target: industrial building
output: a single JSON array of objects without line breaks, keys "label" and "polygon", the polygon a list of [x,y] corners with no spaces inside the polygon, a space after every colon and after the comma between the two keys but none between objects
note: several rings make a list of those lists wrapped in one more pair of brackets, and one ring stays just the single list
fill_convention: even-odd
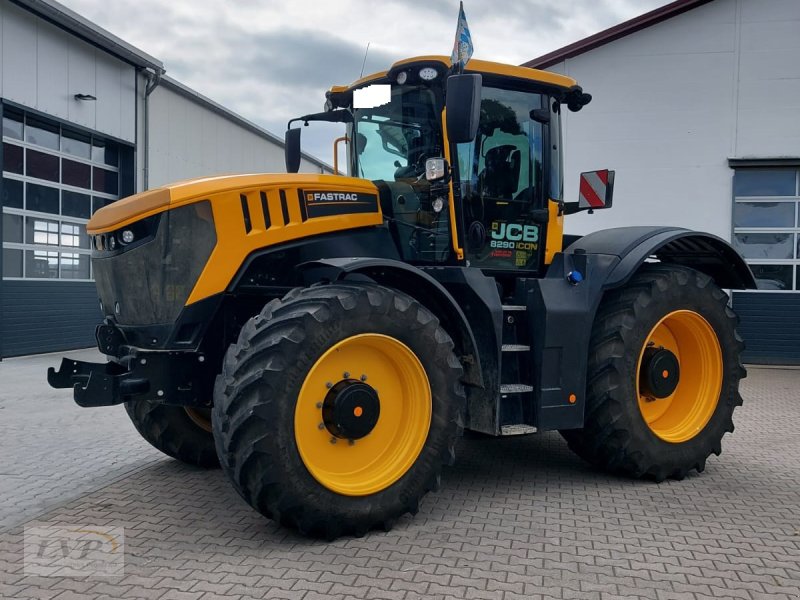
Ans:
[{"label": "industrial building", "polygon": [[[101,318],[90,262],[91,249],[84,225],[95,210],[119,198],[174,180],[221,173],[283,171],[283,140],[166,76],[164,64],[52,0],[0,0],[0,109],[2,113],[2,180],[0,187],[3,256],[0,283],[0,357],[94,346],[94,328]],[[309,172],[331,172],[327,164],[305,154],[300,169]]]},{"label": "industrial building", "polygon": [[[526,63],[572,76],[595,98],[585,110],[564,115],[567,199],[576,199],[579,173],[608,167],[617,170],[613,210],[570,216],[567,233],[582,233],[620,225],[665,224],[711,232],[729,241],[746,257],[759,282],[760,290],[733,293],[733,305],[742,318],[740,329],[747,343],[746,361],[800,365],[800,35],[800,3],[796,0],[679,0]],[[3,117],[2,178],[0,185],[3,260],[0,287],[0,357],[92,346],[94,327],[100,316],[91,270],[85,224],[94,210],[115,199],[174,180],[216,173],[283,170],[283,145],[280,139],[165,75],[164,64],[52,0],[0,0],[0,109]],[[327,164],[305,155],[301,171],[330,172]]]},{"label": "industrial building", "polygon": [[614,209],[570,217],[567,227],[570,234],[623,225],[663,224],[707,231],[732,242],[749,263],[761,289],[733,294],[733,306],[741,317],[740,332],[747,343],[746,362],[800,365],[800,34],[800,3],[796,0],[680,0],[526,63],[530,67],[547,69],[574,77],[594,99],[583,111],[565,115],[566,199],[577,199],[579,173],[598,168],[616,169]]}]

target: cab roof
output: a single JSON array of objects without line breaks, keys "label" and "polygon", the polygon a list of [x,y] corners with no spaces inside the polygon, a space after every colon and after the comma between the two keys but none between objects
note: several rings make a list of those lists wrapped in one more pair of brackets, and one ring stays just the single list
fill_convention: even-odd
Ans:
[{"label": "cab roof", "polygon": [[[467,62],[464,72],[469,73],[479,73],[535,82],[552,87],[560,88],[566,92],[574,90],[578,87],[576,80],[570,77],[542,70],[476,59],[472,59]],[[336,94],[350,91],[386,77],[391,73],[400,69],[405,66],[410,66],[419,63],[440,63],[449,67],[451,63],[450,57],[437,55],[421,56],[401,60],[394,63],[389,70],[379,72],[365,76],[348,85],[331,87],[330,93]]]}]

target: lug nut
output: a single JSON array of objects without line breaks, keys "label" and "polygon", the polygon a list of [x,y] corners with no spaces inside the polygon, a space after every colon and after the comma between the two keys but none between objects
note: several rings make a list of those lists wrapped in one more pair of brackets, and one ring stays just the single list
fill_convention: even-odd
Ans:
[{"label": "lug nut", "polygon": [[337,442],[337,438],[335,437],[331,437],[330,442],[332,444],[336,444]]},{"label": "lug nut", "polygon": [[321,409],[323,407],[323,403],[321,402],[317,402],[316,404],[316,408],[319,409]]},{"label": "lug nut", "polygon": [[350,377],[350,373],[345,371],[343,374],[343,378],[346,379],[348,379]]},{"label": "lug nut", "polygon": [[329,389],[333,387],[333,384],[330,382],[326,382],[325,386]]},{"label": "lug nut", "polygon": [[325,425],[322,421],[320,424],[319,422],[318,428],[319,430],[323,430],[325,427]]},{"label": "lug nut", "polygon": [[363,382],[367,380],[367,376],[364,374],[362,374],[360,378],[361,381]]}]

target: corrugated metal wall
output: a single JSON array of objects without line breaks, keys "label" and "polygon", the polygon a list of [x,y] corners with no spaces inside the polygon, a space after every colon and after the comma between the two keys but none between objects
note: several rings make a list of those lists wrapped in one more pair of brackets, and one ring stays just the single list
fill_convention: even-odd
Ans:
[{"label": "corrugated metal wall", "polygon": [[745,341],[747,347],[743,358],[745,362],[760,364],[800,364],[800,294],[788,293],[757,293],[733,292],[733,307],[740,317],[739,331]]},{"label": "corrugated metal wall", "polygon": [[94,332],[96,325],[102,321],[95,284],[91,282],[56,282],[5,280],[1,285],[0,301],[2,305],[3,327],[2,336],[2,356],[7,357],[27,354],[89,347],[95,345]]},{"label": "corrugated metal wall", "polygon": [[[47,22],[8,1],[2,0],[0,7],[0,95],[5,99],[116,138],[131,142],[135,139],[136,90],[135,68]],[[77,93],[94,95],[97,99],[89,102],[74,100]]]}]

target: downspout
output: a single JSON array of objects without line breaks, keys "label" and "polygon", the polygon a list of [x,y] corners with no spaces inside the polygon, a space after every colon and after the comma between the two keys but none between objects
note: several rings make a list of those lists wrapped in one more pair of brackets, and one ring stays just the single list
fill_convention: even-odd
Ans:
[{"label": "downspout", "polygon": [[147,85],[145,90],[143,110],[144,132],[143,138],[144,152],[143,179],[143,191],[149,190],[149,156],[150,152],[149,143],[149,97],[160,83],[162,76],[166,70],[160,69],[153,72],[147,72]]}]

